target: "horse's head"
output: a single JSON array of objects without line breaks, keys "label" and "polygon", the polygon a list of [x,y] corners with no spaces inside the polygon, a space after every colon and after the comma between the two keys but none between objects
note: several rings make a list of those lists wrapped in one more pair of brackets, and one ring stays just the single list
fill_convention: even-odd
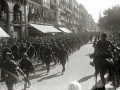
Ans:
[{"label": "horse's head", "polygon": [[74,81],[70,83],[69,88],[68,90],[83,90],[81,88],[81,84],[79,83],[80,82]]}]

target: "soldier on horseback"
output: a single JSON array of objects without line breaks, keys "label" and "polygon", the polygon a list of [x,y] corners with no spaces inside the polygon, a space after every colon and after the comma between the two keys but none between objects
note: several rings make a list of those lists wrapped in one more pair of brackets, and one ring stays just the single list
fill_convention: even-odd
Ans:
[{"label": "soldier on horseback", "polygon": [[101,40],[99,40],[96,47],[96,52],[95,50],[94,54],[93,54],[89,57],[93,57],[94,59],[93,65],[94,64],[95,65],[95,69],[96,83],[97,85],[97,73],[98,75],[100,71],[100,75],[102,82],[102,84],[104,89],[102,90],[105,90],[105,84],[106,84],[104,76],[107,71],[109,75],[109,76],[108,80],[111,81],[115,82],[114,79],[114,64],[113,60],[114,56],[113,57],[114,49],[117,49],[112,42],[106,39],[107,38],[107,34],[105,33],[104,32],[101,36]]},{"label": "soldier on horseback", "polygon": [[96,47],[96,49],[94,53],[95,57],[94,55],[95,59],[96,60],[92,63],[93,65],[97,62],[99,62],[100,58],[104,57],[107,58],[112,58],[113,55],[112,55],[114,51],[115,47],[116,48],[112,42],[107,40],[106,37],[107,39],[107,34],[105,33],[104,32],[101,36],[101,40],[98,41]]}]

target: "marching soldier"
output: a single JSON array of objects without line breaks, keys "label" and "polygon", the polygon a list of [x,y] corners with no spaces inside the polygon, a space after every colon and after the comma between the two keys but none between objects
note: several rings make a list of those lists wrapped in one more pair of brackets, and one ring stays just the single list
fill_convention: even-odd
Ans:
[{"label": "marching soldier", "polygon": [[29,59],[27,55],[27,53],[23,53],[22,60],[20,63],[20,67],[26,75],[27,76],[27,80],[28,86],[29,88],[31,84],[29,80],[29,75],[31,71],[33,71],[35,75],[35,69],[33,64],[32,63]]},{"label": "marching soldier", "polygon": [[60,49],[57,44],[56,41],[53,45],[52,50],[56,59],[54,60],[55,62],[55,66],[57,62],[56,62],[57,60],[59,64],[59,53]]},{"label": "marching soldier", "polygon": [[52,60],[53,57],[55,60],[55,57],[53,53],[51,48],[50,47],[48,43],[47,44],[45,51],[44,57],[44,61],[47,67],[47,73],[45,74],[48,74],[50,70],[50,69],[49,66],[50,68],[50,63]]},{"label": "marching soldier", "polygon": [[14,41],[14,44],[11,48],[11,50],[15,60],[16,61],[18,62],[19,53],[19,49],[15,42]]},{"label": "marching soldier", "polygon": [[[1,62],[5,61],[5,54],[8,52],[12,54],[13,53],[12,52],[8,46],[9,45],[5,45],[3,48],[2,53],[2,59],[3,61]],[[12,56],[12,58],[14,58],[13,55]]]},{"label": "marching soldier", "polygon": [[38,59],[38,63],[40,59],[40,47],[41,45],[38,41],[35,46],[35,49],[37,53]]},{"label": "marching soldier", "polygon": [[19,68],[17,63],[13,60],[12,59],[12,55],[8,52],[6,52],[5,56],[5,60],[2,64],[1,77],[1,82],[5,82],[8,89],[9,90],[13,90],[13,85],[17,83],[18,81],[18,75],[17,71],[22,75],[24,76],[24,79],[26,79],[26,76],[23,71]]},{"label": "marching soldier", "polygon": [[[44,65],[44,61],[45,51],[46,47],[44,43],[42,41],[40,48],[40,58],[42,61],[42,65]],[[38,60],[38,62],[39,62],[39,61]]]},{"label": "marching soldier", "polygon": [[33,55],[35,54],[36,55],[37,54],[35,49],[33,45],[31,44],[30,43],[28,50],[27,51],[27,55],[28,55],[30,60],[31,60]]},{"label": "marching soldier", "polygon": [[68,60],[68,55],[67,51],[62,43],[61,48],[61,50],[59,52],[59,56],[60,62],[62,65],[63,69],[62,70],[62,75],[64,73],[65,69],[66,60]]},{"label": "marching soldier", "polygon": [[19,50],[20,58],[22,58],[22,54],[26,52],[27,50],[26,46],[23,44],[21,44]]}]

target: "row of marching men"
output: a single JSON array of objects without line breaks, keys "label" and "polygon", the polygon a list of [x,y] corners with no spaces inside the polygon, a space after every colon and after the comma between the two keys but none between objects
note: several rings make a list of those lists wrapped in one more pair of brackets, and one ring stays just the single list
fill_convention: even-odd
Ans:
[{"label": "row of marching men", "polygon": [[19,40],[9,39],[8,42],[10,43],[5,44],[2,46],[2,50],[0,51],[2,51],[1,55],[3,59],[1,60],[4,60],[4,53],[9,52],[13,54],[15,61],[18,61],[21,57],[22,53],[26,52],[30,59],[31,59],[34,54],[37,58],[38,56],[38,62],[44,58],[44,56],[46,48],[47,47],[49,46],[52,50],[52,52],[56,55],[53,55],[57,57],[55,58],[58,58],[58,54],[61,47],[64,46],[64,47],[67,51],[67,52],[69,55],[76,51],[76,50],[80,49],[80,48],[83,44],[87,42],[86,37],[87,39],[87,35],[77,34],[72,34],[70,35],[65,35],[53,36],[49,37],[51,36],[42,37],[36,40],[35,39],[31,40],[31,38],[27,38],[27,39],[25,38],[20,40],[18,39]]},{"label": "row of marching men", "polygon": [[[69,55],[70,55],[76,51],[80,49],[81,46],[87,43],[88,43],[89,39],[88,34],[69,34],[67,35],[51,36],[47,36],[35,39],[27,38],[15,40],[13,38],[12,40],[10,39],[6,42],[10,42],[8,43],[3,46],[2,47],[2,62],[2,67],[4,71],[10,72],[12,73],[15,72],[10,70],[15,70],[10,68],[12,68],[18,67],[16,66],[18,65],[14,63],[16,62],[21,64],[17,66],[20,66],[22,70],[22,71],[19,72],[23,74],[21,75],[24,75],[24,72],[27,77],[26,81],[28,82],[28,85],[30,85],[30,83],[28,79],[30,71],[30,69],[31,67],[34,72],[35,70],[33,63],[31,63],[35,61],[31,59],[34,54],[37,58],[39,63],[41,59],[42,63],[42,64],[46,64],[47,68],[47,73],[45,74],[48,74],[50,70],[50,65],[51,61],[54,61],[55,65],[58,62],[60,62],[63,68],[62,69],[62,75],[65,71],[65,65],[66,63],[69,59]],[[9,90],[13,90],[9,88],[11,88],[14,87],[11,84],[11,82],[14,80],[8,80],[8,82],[6,83],[9,89]],[[8,78],[10,75],[5,74],[1,75]],[[8,59],[13,62],[10,63],[12,64],[8,64],[7,59]],[[13,61],[12,61],[11,59],[13,59]],[[7,62],[7,64],[5,64],[6,62]],[[15,83],[14,81],[13,84]],[[12,58],[10,59],[8,58]],[[7,70],[4,70],[5,69]],[[9,84],[11,85],[8,85]]]}]

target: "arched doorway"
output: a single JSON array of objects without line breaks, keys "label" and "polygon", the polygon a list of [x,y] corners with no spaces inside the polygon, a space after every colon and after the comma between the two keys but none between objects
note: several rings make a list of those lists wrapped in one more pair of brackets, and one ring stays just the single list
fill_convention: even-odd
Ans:
[{"label": "arched doorway", "polygon": [[5,30],[7,33],[8,31],[7,32],[8,19],[8,5],[6,1],[4,0],[0,0],[0,27],[2,27],[4,31]]},{"label": "arched doorway", "polygon": [[20,22],[22,21],[22,12],[21,8],[19,4],[15,4],[14,8],[13,9],[13,17],[14,21],[13,19],[14,27],[14,36],[12,37],[21,37],[21,26]]}]

